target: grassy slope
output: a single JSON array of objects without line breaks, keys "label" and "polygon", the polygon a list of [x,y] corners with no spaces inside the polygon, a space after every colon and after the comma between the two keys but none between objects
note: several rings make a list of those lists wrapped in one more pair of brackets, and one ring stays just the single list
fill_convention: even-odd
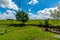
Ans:
[{"label": "grassy slope", "polygon": [[49,32],[43,31],[39,28],[37,27],[30,26],[26,26],[24,27],[0,27],[0,32],[5,31],[3,30],[7,29],[7,34],[1,35],[0,36],[0,40],[60,40],[60,39],[54,38],[54,36],[53,38],[54,34]]}]

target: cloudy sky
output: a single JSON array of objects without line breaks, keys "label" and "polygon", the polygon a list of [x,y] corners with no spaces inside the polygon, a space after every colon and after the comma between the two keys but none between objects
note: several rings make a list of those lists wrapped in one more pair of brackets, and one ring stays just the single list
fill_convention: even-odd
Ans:
[{"label": "cloudy sky", "polygon": [[49,10],[52,10],[57,9],[57,6],[60,1],[60,0],[0,0],[0,19],[16,19],[15,16],[17,11],[21,11],[22,10],[28,13],[30,19],[43,19],[50,18],[50,14]]}]

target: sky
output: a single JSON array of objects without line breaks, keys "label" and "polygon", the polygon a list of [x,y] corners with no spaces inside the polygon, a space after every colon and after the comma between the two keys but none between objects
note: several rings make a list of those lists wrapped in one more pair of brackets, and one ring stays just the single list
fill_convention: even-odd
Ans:
[{"label": "sky", "polygon": [[0,0],[0,19],[16,19],[15,14],[16,16],[16,12],[24,10],[22,11],[25,11],[27,13],[30,19],[45,19],[50,18],[50,14],[52,14],[48,11],[50,10],[54,11],[52,10],[57,9],[58,3],[60,3],[60,0]]}]

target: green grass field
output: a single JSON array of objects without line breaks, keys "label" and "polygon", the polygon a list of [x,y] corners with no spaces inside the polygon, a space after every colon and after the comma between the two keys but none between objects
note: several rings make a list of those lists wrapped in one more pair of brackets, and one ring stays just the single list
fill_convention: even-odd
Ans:
[{"label": "green grass field", "polygon": [[[0,24],[20,24],[21,22],[14,20],[0,20]],[[29,21],[25,23],[27,24],[40,24],[45,25],[45,20],[27,20]],[[60,20],[49,20],[49,25],[60,25]]]},{"label": "green grass field", "polygon": [[7,31],[8,32],[3,35],[0,35],[0,40],[60,40],[60,39],[53,37],[57,34],[55,34],[48,32],[44,31],[40,28],[33,26],[28,26],[20,27],[16,27],[10,26],[12,27],[0,27],[0,32],[4,32],[6,28]]},{"label": "green grass field", "polygon": [[[0,40],[60,40],[60,38],[54,37],[54,36],[58,35],[56,34],[42,30],[43,29],[36,26],[22,26],[24,27],[19,26],[13,27],[15,26],[7,26],[11,24],[18,24],[22,23],[15,20],[0,20],[0,33],[2,32],[6,32],[4,31],[7,30],[7,33],[5,33],[2,35],[0,35]],[[28,20],[30,21],[26,22],[26,24],[37,24],[35,25],[39,24],[43,24],[44,26],[44,20]],[[54,24],[60,24],[59,22],[60,22],[60,21],[55,20],[57,21],[54,21],[53,19],[53,23],[50,19],[49,22],[49,24],[50,22],[52,26],[54,23],[54,22],[58,22]],[[9,24],[7,25],[5,24]]]}]

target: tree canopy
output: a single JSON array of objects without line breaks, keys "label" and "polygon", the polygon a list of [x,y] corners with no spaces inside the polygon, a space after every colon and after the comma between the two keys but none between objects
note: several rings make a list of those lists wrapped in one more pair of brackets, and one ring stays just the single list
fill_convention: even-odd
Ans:
[{"label": "tree canopy", "polygon": [[22,11],[18,12],[16,14],[16,20],[21,21],[23,23],[27,22],[29,19],[28,14],[26,12]]}]

